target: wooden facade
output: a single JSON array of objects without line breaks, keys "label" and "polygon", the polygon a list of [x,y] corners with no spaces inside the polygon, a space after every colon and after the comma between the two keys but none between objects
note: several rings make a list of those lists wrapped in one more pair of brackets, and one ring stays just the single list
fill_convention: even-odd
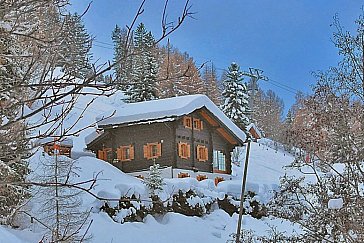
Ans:
[{"label": "wooden facade", "polygon": [[68,157],[71,157],[71,153],[72,147],[68,145],[56,144],[52,143],[48,143],[48,144],[43,145],[44,151],[50,155],[53,156],[54,154],[54,150],[58,150],[58,155],[64,155]]},{"label": "wooden facade", "polygon": [[241,141],[228,129],[211,113],[206,108],[200,108],[189,114],[166,120],[145,121],[132,124],[130,123],[103,127],[104,133],[92,141],[87,145],[88,149],[94,152],[98,158],[107,161],[125,172],[133,172],[147,170],[154,162],[160,164],[161,167],[169,167],[197,171],[231,174],[231,153],[235,146],[242,145],[243,141]]}]

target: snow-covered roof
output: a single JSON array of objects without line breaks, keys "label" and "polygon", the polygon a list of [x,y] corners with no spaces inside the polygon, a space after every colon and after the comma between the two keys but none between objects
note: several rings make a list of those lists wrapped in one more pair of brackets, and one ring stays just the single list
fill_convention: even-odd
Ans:
[{"label": "snow-covered roof", "polygon": [[85,141],[86,145],[90,143],[103,134],[105,132],[102,130],[96,130],[94,131],[85,137]]},{"label": "snow-covered roof", "polygon": [[213,114],[218,119],[238,138],[242,141],[246,141],[246,134],[239,128],[205,95],[188,95],[186,96],[182,96],[135,103],[126,104],[114,110],[108,112],[96,118],[99,127],[116,125],[139,122],[142,121],[154,120],[173,117],[177,117],[189,114],[198,109],[204,107]]},{"label": "snow-covered roof", "polygon": [[[53,143],[55,140],[55,138],[51,137],[45,137],[47,138],[42,138],[35,141],[35,144],[36,146],[43,145],[50,143]],[[61,145],[69,147],[73,147],[73,142],[72,138],[63,138],[59,141],[56,142],[59,143]]]},{"label": "snow-covered roof", "polygon": [[252,128],[256,131],[257,135],[261,138],[263,137],[261,132],[257,126],[253,123],[252,123],[248,125],[247,128],[248,133],[251,128]]}]

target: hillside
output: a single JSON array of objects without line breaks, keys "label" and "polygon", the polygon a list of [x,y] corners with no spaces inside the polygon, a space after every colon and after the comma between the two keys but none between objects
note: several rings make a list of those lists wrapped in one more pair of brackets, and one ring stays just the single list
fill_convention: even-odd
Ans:
[{"label": "hillside", "polygon": [[[175,242],[198,242],[204,240],[210,242],[226,242],[230,234],[236,232],[237,216],[235,213],[232,217],[222,210],[218,209],[201,218],[197,217],[190,217],[175,213],[168,213],[161,217],[155,218],[149,215],[141,222],[127,222],[123,224],[115,222],[105,213],[94,209],[90,217],[93,221],[90,230],[92,234],[92,242],[115,242],[115,240],[125,242]],[[91,191],[97,195],[109,198],[118,198],[123,195],[130,194],[135,194],[146,198],[146,187],[140,180],[125,174],[108,163],[91,157],[82,157],[75,161],[80,173],[76,181],[88,180],[100,172],[97,183]],[[254,190],[263,201],[269,200],[270,190],[278,188],[279,178],[284,172],[282,167],[291,161],[292,157],[257,143],[252,142],[248,181],[248,190]],[[234,166],[234,177],[233,181],[221,182],[216,189],[211,180],[212,186],[208,181],[198,182],[194,179],[167,179],[165,188],[166,196],[177,188],[184,190],[191,188],[203,190],[207,194],[219,197],[223,196],[219,192],[223,191],[231,195],[240,193],[242,167]],[[277,226],[279,230],[288,231],[295,229],[289,223],[277,219],[271,219],[267,218],[259,220],[255,219],[250,216],[244,216],[244,229],[250,229],[261,235],[266,235],[270,225]],[[42,231],[39,225],[34,224],[29,228],[38,233],[31,233],[29,229],[22,231],[8,229],[1,227],[1,234],[12,240],[5,242],[33,242],[39,240]],[[84,208],[88,208],[100,206],[101,202],[97,200],[91,195],[84,193],[82,199]],[[33,157],[31,161],[32,169],[37,168],[37,162],[43,153],[38,152]]]},{"label": "hillside", "polygon": [[[117,241],[128,242],[198,242],[202,241],[213,242],[226,242],[230,235],[236,231],[237,219],[237,213],[230,217],[225,211],[216,208],[210,213],[202,217],[192,217],[170,212],[162,216],[155,218],[149,214],[142,222],[129,222],[121,223],[129,212],[123,212],[114,219],[98,209],[105,203],[86,193],[82,193],[82,208],[87,210],[93,208],[90,217],[92,223],[89,231],[92,236],[91,242],[113,242]],[[97,182],[90,192],[100,197],[116,199],[126,195],[128,196],[135,195],[140,198],[148,199],[148,195],[146,187],[141,180],[126,174],[109,164],[93,157],[83,157],[85,145],[84,138],[94,130],[92,126],[72,137],[74,142],[73,157],[78,158],[74,161],[77,168],[77,175],[72,179],[76,182],[89,180],[97,176]],[[273,190],[278,189],[279,179],[286,171],[282,167],[293,161],[293,157],[281,151],[277,151],[259,143],[252,143],[249,162],[247,190],[254,191],[261,202],[266,203],[270,198]],[[165,179],[166,184],[160,198],[167,200],[180,189],[185,192],[191,189],[200,192],[200,197],[196,197],[189,203],[194,204],[200,202],[223,198],[226,194],[239,198],[241,190],[241,185],[245,155],[245,147],[239,157],[238,165],[233,164],[233,176],[231,181],[224,181],[215,186],[213,180],[206,180],[199,182],[194,178],[174,179]],[[112,110],[123,104],[121,93],[117,92],[109,97],[80,96],[75,107],[64,121],[64,126],[69,127],[76,123],[71,132],[92,125],[95,121],[96,117],[108,110]],[[35,222],[30,223],[28,218],[24,218],[23,230],[9,229],[3,226],[0,227],[0,242],[38,242],[42,237],[43,228]],[[254,230],[257,234],[264,235],[268,234],[269,225],[275,226],[281,231],[291,232],[294,228],[287,222],[276,219],[265,218],[258,220],[249,216],[244,216],[243,228]],[[39,174],[42,160],[54,160],[39,149],[30,160],[31,173],[29,179],[36,179]],[[37,214],[37,206],[42,198],[36,197],[29,204],[33,206],[33,213]],[[91,100],[93,101],[79,120],[79,115],[82,107],[86,107]],[[33,117],[31,122],[35,122],[43,117]],[[44,131],[49,127],[41,127],[40,130]],[[109,205],[113,205],[113,201],[109,201]],[[33,104],[32,110],[38,105]],[[96,92],[91,89],[87,92]],[[56,108],[53,113],[57,112]]]}]

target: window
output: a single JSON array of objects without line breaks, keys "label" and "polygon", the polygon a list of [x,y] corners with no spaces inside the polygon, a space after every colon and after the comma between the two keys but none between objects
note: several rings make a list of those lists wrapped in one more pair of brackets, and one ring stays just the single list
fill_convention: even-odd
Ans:
[{"label": "window", "polygon": [[102,160],[111,162],[113,158],[113,156],[112,149],[110,148],[103,148],[102,150],[98,150],[98,154],[97,158]]},{"label": "window", "polygon": [[208,160],[208,148],[204,146],[201,145],[197,145],[197,160],[203,162]]},{"label": "window", "polygon": [[162,153],[161,146],[163,144],[159,143],[149,143],[146,145],[144,145],[144,158],[149,159],[153,159],[157,158],[161,156],[161,151]]},{"label": "window", "polygon": [[190,117],[185,116],[183,119],[183,125],[187,128],[192,129],[192,118]]},{"label": "window", "polygon": [[118,148],[117,149],[117,159],[120,161],[129,161],[134,159],[134,147],[131,145],[127,145],[129,146],[121,146]]},{"label": "window", "polygon": [[220,172],[218,171],[225,172],[226,170],[225,155],[222,151],[214,150],[213,153],[213,166],[214,172]]},{"label": "window", "polygon": [[203,122],[199,119],[194,118],[193,121],[193,125],[195,130],[202,130],[203,128]]},{"label": "window", "polygon": [[180,142],[179,144],[178,142],[178,153],[179,157],[183,158],[181,159],[186,159],[190,158],[190,145],[187,143]]}]

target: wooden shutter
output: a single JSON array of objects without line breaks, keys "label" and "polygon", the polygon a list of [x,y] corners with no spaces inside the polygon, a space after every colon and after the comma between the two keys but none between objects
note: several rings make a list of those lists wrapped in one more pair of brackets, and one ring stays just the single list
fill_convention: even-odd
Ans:
[{"label": "wooden shutter", "polygon": [[178,156],[181,157],[182,157],[182,144],[180,141],[178,144]]},{"label": "wooden shutter", "polygon": [[130,156],[130,160],[133,160],[134,158],[134,146],[132,145],[129,146],[129,151],[130,155],[128,156]]},{"label": "wooden shutter", "polygon": [[205,154],[204,161],[208,160],[208,148],[205,147],[204,150]]},{"label": "wooden shutter", "polygon": [[203,130],[203,122],[204,121],[200,120],[200,129]]},{"label": "wooden shutter", "polygon": [[149,151],[148,147],[150,147],[148,145],[144,145],[143,147],[144,157],[145,158],[149,159],[150,155],[149,157]]},{"label": "wooden shutter", "polygon": [[120,147],[118,148],[117,149],[117,158],[120,162],[121,161],[123,157],[122,154],[122,148]]},{"label": "wooden shutter", "polygon": [[184,117],[183,118],[183,124],[186,128],[190,128],[191,130],[193,123],[192,125],[192,121],[191,117],[186,116]]},{"label": "wooden shutter", "polygon": [[104,154],[103,150],[98,150],[98,159],[104,160]]},{"label": "wooden shutter", "polygon": [[187,126],[187,117],[185,117],[187,116],[183,117],[183,124],[186,128]]},{"label": "wooden shutter", "polygon": [[200,156],[200,148],[199,150],[200,146],[201,145],[197,145],[197,153],[196,153],[198,161],[201,161]]},{"label": "wooden shutter", "polygon": [[190,158],[191,155],[190,150],[190,144],[187,144],[187,158]]},{"label": "wooden shutter", "polygon": [[159,158],[162,154],[162,145],[163,144],[159,143],[157,145],[157,155]]}]

